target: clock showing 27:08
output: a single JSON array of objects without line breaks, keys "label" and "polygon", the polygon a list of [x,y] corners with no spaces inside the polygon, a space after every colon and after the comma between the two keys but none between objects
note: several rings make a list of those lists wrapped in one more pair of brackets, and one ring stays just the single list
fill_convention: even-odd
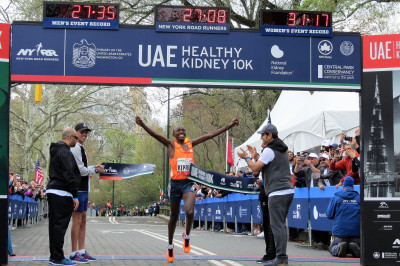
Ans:
[{"label": "clock showing 27:08", "polygon": [[175,22],[194,23],[217,24],[229,24],[229,8],[208,7],[188,6],[156,6],[155,22]]}]

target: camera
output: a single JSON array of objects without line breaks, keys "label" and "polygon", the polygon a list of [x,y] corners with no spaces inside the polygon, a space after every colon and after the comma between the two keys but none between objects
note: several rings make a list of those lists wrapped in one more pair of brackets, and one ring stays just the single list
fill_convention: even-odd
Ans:
[{"label": "camera", "polygon": [[337,149],[335,150],[335,154],[340,155],[340,151],[341,150]]},{"label": "camera", "polygon": [[300,156],[300,161],[302,161],[306,160],[306,156]]},{"label": "camera", "polygon": [[354,137],[350,137],[346,136],[345,138],[344,136],[344,140],[351,142],[353,138]]}]

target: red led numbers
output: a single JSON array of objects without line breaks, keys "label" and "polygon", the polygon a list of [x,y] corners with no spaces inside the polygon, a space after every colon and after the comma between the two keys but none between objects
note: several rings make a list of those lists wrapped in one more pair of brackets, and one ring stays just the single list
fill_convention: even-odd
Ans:
[{"label": "red led numbers", "polygon": [[185,22],[191,23],[195,22],[202,23],[217,23],[221,24],[226,23],[227,19],[227,14],[226,10],[210,9],[201,9],[197,8],[195,9],[189,8],[185,8],[183,15],[182,21]]},{"label": "red led numbers", "polygon": [[116,17],[116,7],[114,6],[106,6],[102,5],[98,6],[86,5],[73,5],[73,9],[71,17],[75,19],[80,19],[85,18],[89,19],[110,20],[114,20]]},{"label": "red led numbers", "polygon": [[296,26],[296,13],[291,12],[291,13],[288,14],[288,26]]},{"label": "red led numbers", "polygon": [[81,6],[79,5],[74,5],[73,7],[72,18],[77,19],[81,18],[79,17],[79,13],[81,12]]}]

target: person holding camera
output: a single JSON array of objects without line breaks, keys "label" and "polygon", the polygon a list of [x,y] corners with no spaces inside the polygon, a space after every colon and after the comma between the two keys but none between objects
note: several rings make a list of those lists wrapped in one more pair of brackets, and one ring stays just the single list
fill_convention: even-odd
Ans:
[{"label": "person holding camera", "polygon": [[357,129],[355,131],[355,137],[351,137],[347,136],[347,131],[345,130],[343,130],[340,138],[340,142],[343,143],[345,142],[343,141],[347,141],[348,143],[353,145],[358,153],[360,153],[360,131],[361,130]]},{"label": "person holding camera", "polygon": [[319,176],[321,172],[319,164],[319,160],[318,155],[314,153],[310,153],[307,157],[303,156],[299,156],[299,158],[296,163],[296,165],[294,169],[294,174],[297,178],[298,179],[304,179],[306,184],[308,188],[317,186]]},{"label": "person holding camera", "polygon": [[339,171],[330,170],[329,168],[330,164],[330,160],[328,155],[324,154],[323,153],[320,157],[320,161],[321,171],[320,178],[318,181],[318,187],[323,191],[325,186],[333,186],[339,183],[340,181],[343,177],[342,173]]},{"label": "person holding camera", "polygon": [[[351,176],[354,180],[354,184],[356,185],[360,183],[360,179],[358,169],[354,168],[353,165],[353,160],[358,160],[359,155],[356,150],[355,146],[350,144],[346,144],[344,147],[346,156],[342,159],[340,161],[341,155],[335,154],[334,158],[331,160],[330,165],[330,170],[344,170],[347,172],[347,176]],[[338,184],[337,183],[336,187],[343,185],[344,178],[342,178]],[[356,171],[358,172],[354,172],[353,170],[358,170]]]}]

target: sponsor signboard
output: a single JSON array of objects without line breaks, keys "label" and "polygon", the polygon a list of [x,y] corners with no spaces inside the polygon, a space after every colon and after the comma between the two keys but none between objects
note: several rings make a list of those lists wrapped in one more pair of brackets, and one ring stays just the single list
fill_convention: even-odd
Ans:
[{"label": "sponsor signboard", "polygon": [[253,87],[293,88],[360,91],[361,62],[360,57],[361,40],[359,35],[335,35],[331,38],[295,37],[295,46],[292,38],[283,36],[264,36],[252,31],[233,31],[227,34],[164,33],[156,32],[154,28],[134,27],[122,27],[117,31],[106,31],[59,29],[45,29],[40,25],[14,24],[13,29],[13,40],[11,78],[13,82],[45,83],[112,84],[167,86],[171,85],[180,86],[225,87],[236,88]]},{"label": "sponsor signboard", "polygon": [[363,179],[362,239],[363,257],[361,262],[365,265],[393,265],[400,262],[400,237],[400,229],[398,225],[400,218],[399,210],[400,206],[400,119],[400,35],[363,36],[363,73],[362,96],[363,148]]}]

